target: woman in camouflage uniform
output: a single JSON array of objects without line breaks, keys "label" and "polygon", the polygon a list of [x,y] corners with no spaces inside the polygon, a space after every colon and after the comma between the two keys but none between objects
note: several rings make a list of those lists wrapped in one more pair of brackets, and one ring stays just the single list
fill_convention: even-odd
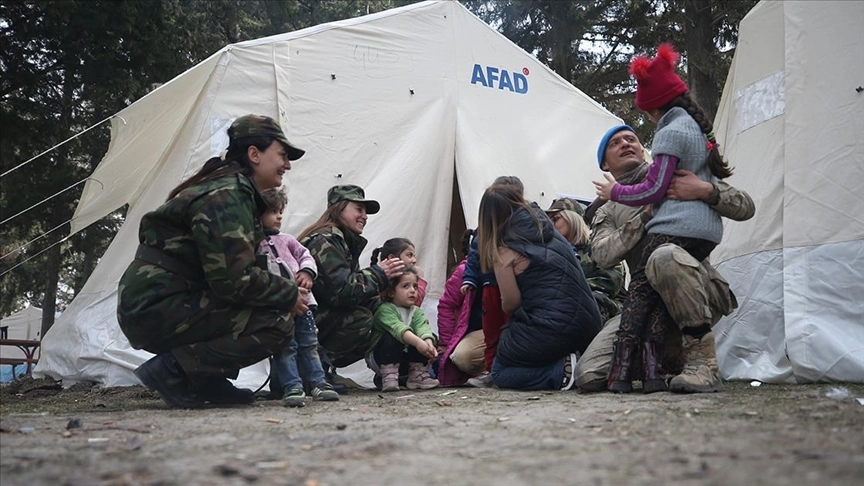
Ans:
[{"label": "woman in camouflage uniform", "polygon": [[340,185],[329,188],[327,197],[328,207],[318,220],[300,234],[298,239],[310,252],[315,260],[319,274],[313,286],[313,292],[318,302],[317,322],[319,333],[319,344],[326,350],[330,363],[337,367],[344,367],[364,358],[370,342],[374,312],[380,303],[379,294],[388,288],[390,278],[400,274],[404,268],[404,262],[398,257],[387,259],[362,270],[359,265],[359,257],[368,241],[361,236],[367,221],[367,215],[377,213],[381,207],[377,201],[365,199],[364,189],[355,185]]},{"label": "woman in camouflage uniform", "polygon": [[624,284],[624,271],[623,262],[610,269],[602,269],[593,261],[588,244],[589,238],[589,229],[584,220],[584,209],[578,201],[568,198],[561,198],[554,201],[546,212],[554,224],[559,233],[572,244],[579,260],[585,277],[588,282],[604,322],[621,313],[623,297],[622,292]]},{"label": "woman in camouflage uniform", "polygon": [[228,130],[229,144],[225,158],[215,157],[207,161],[200,171],[171,191],[167,202],[141,219],[139,234],[140,244],[133,261],[119,281],[117,314],[119,325],[133,347],[157,354],[135,370],[136,376],[149,388],[158,392],[169,406],[192,408],[219,403],[251,403],[254,399],[252,391],[236,389],[227,379],[237,377],[239,369],[266,358],[284,347],[293,331],[292,313],[306,312],[304,299],[298,299],[299,288],[294,281],[271,273],[256,258],[256,247],[264,235],[258,218],[267,207],[258,191],[282,185],[282,175],[305,153],[290,144],[279,126],[272,118],[248,114],[237,119]]}]

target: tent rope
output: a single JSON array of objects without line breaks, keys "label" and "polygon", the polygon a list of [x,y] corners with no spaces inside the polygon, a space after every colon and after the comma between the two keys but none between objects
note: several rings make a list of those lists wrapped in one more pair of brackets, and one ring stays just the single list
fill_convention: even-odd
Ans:
[{"label": "tent rope", "polygon": [[66,241],[74,235],[70,234],[64,238],[45,248],[39,252],[26,259],[12,267],[8,269],[2,273],[0,273],[0,277],[2,277],[16,268],[22,265],[32,259],[35,258],[51,248]]},{"label": "tent rope", "polygon": [[53,146],[28,160],[0,174],[0,178],[1,178],[18,169],[26,165],[44,155],[63,145],[111,119],[115,117],[121,119],[126,126],[127,122],[120,116],[115,114],[89,127],[75,135]]},{"label": "tent rope", "polygon": [[16,253],[30,245],[32,243],[46,236],[61,227],[69,223],[75,219],[74,217],[58,225],[46,232],[30,240],[20,247],[16,249],[9,252],[2,256],[0,256],[0,260],[7,258],[7,257]]},{"label": "tent rope", "polygon": [[36,207],[61,194],[89,180],[92,180],[100,184],[104,190],[104,184],[97,180],[88,177],[54,194],[31,206],[8,218],[0,222],[0,226]]}]

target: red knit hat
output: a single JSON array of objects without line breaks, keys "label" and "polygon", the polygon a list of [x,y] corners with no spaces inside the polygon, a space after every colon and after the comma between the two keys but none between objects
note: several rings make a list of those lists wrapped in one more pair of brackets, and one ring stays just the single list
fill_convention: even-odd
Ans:
[{"label": "red knit hat", "polygon": [[635,103],[638,108],[643,111],[648,111],[660,108],[664,106],[676,97],[688,91],[687,86],[674,71],[679,59],[679,55],[671,44],[665,43],[658,47],[657,56],[652,60],[640,55],[631,61],[629,72],[636,78],[637,84]]}]

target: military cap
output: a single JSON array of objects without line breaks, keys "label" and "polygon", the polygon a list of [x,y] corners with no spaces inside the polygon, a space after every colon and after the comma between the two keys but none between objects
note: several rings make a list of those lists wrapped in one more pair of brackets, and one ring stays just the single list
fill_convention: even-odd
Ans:
[{"label": "military cap", "polygon": [[374,214],[380,211],[380,205],[377,201],[365,199],[365,192],[361,187],[354,185],[338,185],[330,188],[327,195],[328,207],[341,201],[349,201],[361,203],[365,205],[367,214]]},{"label": "military cap", "polygon": [[573,211],[582,216],[584,216],[584,209],[581,203],[574,199],[568,198],[561,198],[553,201],[549,208],[545,211],[547,214],[556,213],[565,210]]},{"label": "military cap", "polygon": [[284,134],[283,130],[273,118],[261,115],[254,115],[250,114],[237,118],[232,124],[228,131],[229,137],[233,140],[237,140],[252,137],[270,137],[282,143],[286,150],[288,158],[293,161],[301,158],[305,153],[305,151],[296,147],[289,142]]}]

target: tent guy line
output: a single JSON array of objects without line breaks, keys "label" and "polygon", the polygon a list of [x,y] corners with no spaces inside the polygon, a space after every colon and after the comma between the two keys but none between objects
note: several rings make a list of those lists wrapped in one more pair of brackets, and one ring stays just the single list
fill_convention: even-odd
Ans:
[{"label": "tent guy line", "polygon": [[121,119],[125,126],[126,122],[120,115],[115,114],[104,119],[91,126],[67,139],[53,146],[28,160],[0,174],[0,178],[1,178],[22,167],[61,146],[91,130],[115,117]]}]

